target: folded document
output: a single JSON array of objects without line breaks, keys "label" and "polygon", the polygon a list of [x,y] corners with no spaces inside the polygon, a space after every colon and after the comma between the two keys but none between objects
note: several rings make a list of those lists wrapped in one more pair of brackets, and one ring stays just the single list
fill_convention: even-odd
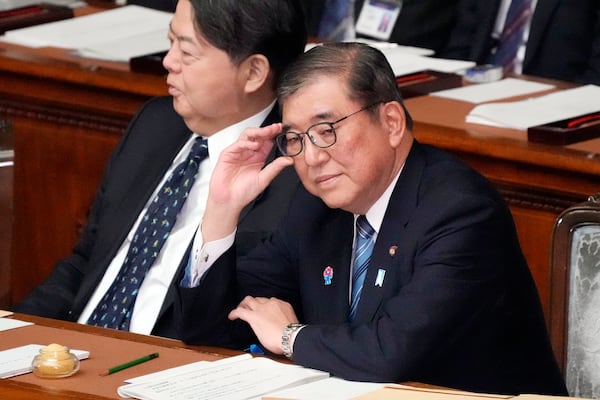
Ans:
[{"label": "folded document", "polygon": [[328,373],[295,365],[281,363],[268,358],[260,357],[253,358],[249,353],[212,362],[203,361],[169,369],[129,380],[131,383],[118,387],[118,394],[122,397],[131,397],[143,400],[206,400],[231,400],[258,399],[265,394],[329,377]]},{"label": "folded document", "polygon": [[546,95],[520,101],[484,104],[476,106],[466,117],[466,122],[523,130],[530,127],[570,118],[594,112],[600,111],[600,86],[586,85],[577,88],[559,91]]},{"label": "folded document", "polygon": [[136,5],[128,5],[67,20],[47,23],[30,27],[8,31],[0,39],[5,42],[31,47],[42,47],[46,46],[71,49],[78,55],[112,61],[127,61],[132,57],[168,50],[170,45],[167,36],[170,22],[173,14]]}]

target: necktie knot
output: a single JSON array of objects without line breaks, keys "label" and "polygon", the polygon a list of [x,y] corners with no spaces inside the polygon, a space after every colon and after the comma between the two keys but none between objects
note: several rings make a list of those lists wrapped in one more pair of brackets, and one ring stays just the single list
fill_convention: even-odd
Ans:
[{"label": "necktie knot", "polygon": [[195,140],[190,151],[189,159],[197,164],[199,164],[202,160],[208,156],[208,150],[207,139],[199,136]]},{"label": "necktie knot", "polygon": [[357,229],[357,233],[360,237],[360,238],[364,240],[371,240],[375,232],[373,228],[369,223],[365,216],[364,215],[360,215],[357,219],[356,224]]}]

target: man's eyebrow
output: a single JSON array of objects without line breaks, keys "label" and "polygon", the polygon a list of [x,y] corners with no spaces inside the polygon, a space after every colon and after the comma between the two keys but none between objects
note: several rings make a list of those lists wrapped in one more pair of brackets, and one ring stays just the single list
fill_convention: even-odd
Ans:
[{"label": "man's eyebrow", "polygon": [[333,115],[331,111],[325,111],[315,115],[310,119],[315,120],[319,120],[330,119],[334,116]]},{"label": "man's eyebrow", "polygon": [[179,35],[174,31],[172,27],[172,23],[169,23],[169,33],[173,35],[178,41],[193,43],[194,42],[192,38],[188,36]]},{"label": "man's eyebrow", "polygon": [[[321,122],[329,122],[331,121],[328,121],[333,119],[333,115],[331,111],[326,111],[319,113],[311,117],[310,122],[311,120],[310,125],[315,124]],[[282,127],[282,131],[286,131],[291,129],[292,126],[289,124],[283,124]]]}]

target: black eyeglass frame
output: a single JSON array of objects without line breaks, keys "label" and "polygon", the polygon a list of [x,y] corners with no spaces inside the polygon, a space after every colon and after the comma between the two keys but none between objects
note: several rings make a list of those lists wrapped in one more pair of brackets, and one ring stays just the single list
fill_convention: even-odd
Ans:
[{"label": "black eyeglass frame", "polygon": [[[281,153],[285,156],[294,157],[302,153],[304,149],[304,140],[303,135],[307,136],[312,144],[321,149],[329,148],[335,144],[337,140],[337,134],[334,125],[335,125],[359,113],[384,102],[380,100],[372,103],[335,121],[331,122],[325,121],[316,123],[310,126],[303,132],[288,131],[278,135],[275,137],[275,141]],[[333,138],[332,144],[320,145],[316,143],[316,139],[309,133],[313,128],[322,125],[329,125]],[[287,140],[287,135],[292,134],[297,136],[300,142],[300,149],[294,154],[287,154],[287,151],[284,147],[283,140]]]}]

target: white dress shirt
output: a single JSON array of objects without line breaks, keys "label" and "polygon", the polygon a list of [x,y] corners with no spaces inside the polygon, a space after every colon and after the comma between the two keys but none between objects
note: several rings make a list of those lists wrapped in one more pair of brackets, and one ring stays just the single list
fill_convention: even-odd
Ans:
[{"label": "white dress shirt", "polygon": [[[169,287],[185,253],[188,246],[201,222],[206,205],[208,194],[209,181],[221,151],[237,140],[244,129],[251,127],[257,127],[262,124],[274,106],[274,102],[257,114],[211,135],[208,139],[209,156],[199,165],[199,172],[186,201],[168,238],[152,266],[147,273],[139,290],[132,314],[129,331],[144,334],[150,334],[155,324]],[[146,212],[148,205],[169,175],[177,165],[187,157],[196,135],[192,134],[187,142],[175,158],[144,208],[107,269],[100,283],[77,321],[85,324],[96,307],[116,277],[124,261],[132,239],[141,219]]]}]

